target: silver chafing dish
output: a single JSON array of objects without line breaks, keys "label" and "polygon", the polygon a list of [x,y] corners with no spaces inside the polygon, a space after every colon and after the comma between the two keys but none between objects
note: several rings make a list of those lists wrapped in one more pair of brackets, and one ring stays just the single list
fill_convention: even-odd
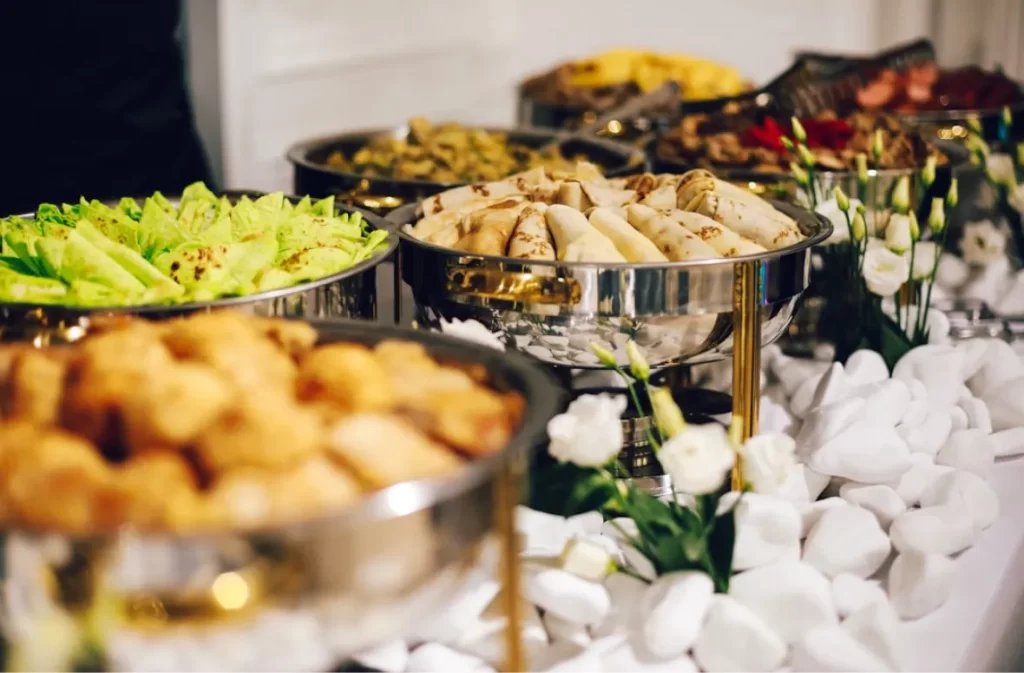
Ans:
[{"label": "silver chafing dish", "polygon": [[[397,237],[389,236],[386,248],[364,261],[336,274],[297,285],[253,294],[204,302],[108,307],[76,307],[48,304],[0,303],[0,341],[19,340],[37,340],[41,344],[73,341],[83,335],[93,320],[99,317],[136,315],[155,320],[164,319],[201,311],[229,308],[261,316],[287,317],[375,319],[377,315],[377,266],[390,259],[398,245]],[[373,229],[387,228],[382,218],[359,208],[338,204],[335,209],[339,213],[359,213]],[[255,192],[231,191],[223,193],[233,199],[246,195],[255,198],[263,194]],[[294,202],[299,199],[288,197]]]},{"label": "silver chafing dish", "polygon": [[590,348],[592,343],[603,344],[625,364],[624,342],[633,339],[645,353],[652,367],[709,362],[730,357],[733,347],[734,280],[743,262],[756,263],[760,289],[761,341],[764,346],[779,338],[791,320],[798,299],[808,285],[812,247],[828,238],[833,228],[825,218],[790,204],[771,200],[773,206],[796,220],[807,238],[796,246],[752,256],[655,264],[620,263],[598,264],[524,260],[472,254],[424,243],[403,230],[417,219],[415,204],[398,209],[387,216],[400,240],[398,264],[402,280],[411,287],[418,322],[435,326],[443,319],[477,319],[499,335],[510,345],[549,364],[580,368],[602,368]]},{"label": "silver chafing dish", "polygon": [[468,463],[454,476],[398,484],[372,494],[352,508],[297,525],[248,532],[178,536],[121,532],[90,537],[75,537],[5,525],[0,536],[0,573],[6,590],[0,595],[0,623],[10,664],[14,646],[62,649],[69,622],[85,637],[76,647],[90,649],[93,657],[84,669],[193,671],[214,670],[331,670],[350,656],[373,645],[403,636],[449,604],[456,592],[472,581],[495,517],[499,476],[544,440],[546,421],[560,409],[562,394],[549,375],[520,354],[504,353],[439,334],[368,323],[314,321],[322,342],[351,341],[369,344],[393,338],[419,342],[439,361],[483,365],[489,374],[489,385],[500,391],[517,391],[526,402],[520,426],[501,453]]}]

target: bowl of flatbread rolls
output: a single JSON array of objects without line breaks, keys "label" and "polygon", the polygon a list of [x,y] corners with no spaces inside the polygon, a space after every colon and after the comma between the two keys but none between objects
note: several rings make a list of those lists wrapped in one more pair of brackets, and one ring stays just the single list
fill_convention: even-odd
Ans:
[{"label": "bowl of flatbread rolls", "polygon": [[392,212],[388,217],[400,239],[400,275],[412,292],[417,320],[428,325],[455,318],[480,320],[509,344],[549,364],[581,368],[601,368],[591,345],[601,345],[626,363],[624,344],[631,339],[644,350],[652,367],[708,362],[731,356],[735,263],[757,262],[762,280],[762,338],[766,345],[780,336],[791,319],[796,302],[808,284],[811,247],[827,239],[832,227],[825,218],[794,205],[763,199],[700,168],[681,174],[649,174],[607,179],[596,167],[582,161],[570,177],[555,176],[539,167],[504,180],[451,189]]}]

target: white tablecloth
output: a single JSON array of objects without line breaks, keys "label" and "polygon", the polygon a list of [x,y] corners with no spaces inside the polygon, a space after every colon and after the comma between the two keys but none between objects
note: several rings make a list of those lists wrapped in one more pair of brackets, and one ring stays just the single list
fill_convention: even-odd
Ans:
[{"label": "white tablecloth", "polygon": [[958,557],[958,572],[951,597],[941,609],[921,619],[903,624],[911,671],[1024,671],[1024,456],[996,462],[991,482],[1000,498],[1000,517],[994,525],[983,533],[978,543]]}]

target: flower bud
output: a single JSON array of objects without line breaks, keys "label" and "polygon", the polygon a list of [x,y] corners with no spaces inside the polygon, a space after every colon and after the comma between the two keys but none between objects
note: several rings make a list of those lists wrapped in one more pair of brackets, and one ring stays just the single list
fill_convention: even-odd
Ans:
[{"label": "flower bud", "polygon": [[651,396],[651,401],[655,419],[662,433],[667,439],[676,435],[687,426],[681,411],[668,388],[659,387],[655,389]]},{"label": "flower bud", "polygon": [[798,156],[804,165],[808,167],[813,167],[816,163],[816,159],[814,155],[806,146],[801,144],[797,146],[797,152]]},{"label": "flower bud", "polygon": [[857,181],[863,185],[867,183],[868,179],[867,158],[866,153],[861,152],[856,155]]},{"label": "flower bud", "polygon": [[646,360],[641,350],[637,345],[635,341],[631,340],[625,344],[625,350],[630,366],[630,370],[635,379],[642,381],[647,381],[650,374],[650,365]]},{"label": "flower bud", "polygon": [[923,186],[927,189],[934,183],[936,175],[936,157],[932,155],[927,157],[921,175]]},{"label": "flower bud", "polygon": [[783,146],[790,152],[795,152],[795,146],[793,142],[787,137],[783,136],[781,139]]},{"label": "flower bud", "polygon": [[905,252],[910,249],[912,242],[910,218],[905,214],[893,213],[890,217],[885,229],[885,246],[895,253],[901,255]]},{"label": "flower bud", "polygon": [[945,225],[945,217],[943,199],[938,197],[932,199],[932,204],[928,219],[928,227],[936,234],[941,233]]},{"label": "flower bud", "polygon": [[909,228],[911,236],[911,240],[917,242],[920,238],[920,226],[915,212],[912,210],[908,213],[909,221]]},{"label": "flower bud", "polygon": [[867,229],[864,215],[864,211],[862,207],[858,207],[853,217],[851,225],[853,239],[858,242],[863,240],[865,238]]},{"label": "flower bud", "polygon": [[1016,146],[1016,162],[1018,167],[1024,167],[1024,143],[1018,143]]},{"label": "flower bud", "polygon": [[798,185],[804,186],[809,183],[809,177],[806,171],[796,162],[790,162],[790,170]]},{"label": "flower bud", "polygon": [[910,184],[908,175],[899,178],[892,194],[891,204],[893,209],[900,214],[906,214],[910,207]]},{"label": "flower bud", "polygon": [[866,208],[864,204],[862,203],[858,203],[856,207],[856,212],[857,212],[863,216],[866,216]]},{"label": "flower bud", "polygon": [[598,359],[601,364],[609,368],[613,368],[617,367],[617,361],[615,355],[595,342],[590,344],[590,345],[591,350]]},{"label": "flower bud", "polygon": [[956,208],[958,203],[958,179],[954,177],[951,180],[950,186],[946,196],[945,205],[951,210]]},{"label": "flower bud", "polygon": [[793,116],[791,119],[791,123],[794,136],[799,143],[805,143],[807,138],[805,129],[804,128],[797,117]]},{"label": "flower bud", "polygon": [[872,147],[872,151],[876,164],[880,159],[883,152],[883,133],[881,129],[876,129],[874,134]]},{"label": "flower bud", "polygon": [[840,210],[846,212],[850,209],[850,203],[848,198],[843,191],[840,186],[837,185],[833,191],[836,202]]},{"label": "flower bud", "polygon": [[1002,110],[1002,118],[1001,120],[1004,128],[1009,129],[1012,127],[1013,121],[1012,113],[1009,106],[1004,106]]},{"label": "flower bud", "polygon": [[971,114],[967,116],[966,121],[969,130],[976,134],[980,136],[982,133],[982,126],[979,117],[975,114]]}]

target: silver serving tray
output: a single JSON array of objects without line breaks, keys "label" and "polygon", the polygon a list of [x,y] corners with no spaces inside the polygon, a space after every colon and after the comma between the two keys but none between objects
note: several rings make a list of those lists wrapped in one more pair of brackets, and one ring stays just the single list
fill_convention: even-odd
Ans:
[{"label": "silver serving tray", "polygon": [[[286,652],[285,664],[270,664],[259,659],[268,644],[255,642],[258,621],[272,612],[278,628],[272,639],[290,643],[289,629],[314,623],[316,636],[304,646],[330,655],[322,671],[373,645],[404,636],[450,602],[475,565],[494,522],[497,474],[506,463],[523,459],[544,440],[547,420],[561,409],[563,393],[548,373],[518,353],[504,353],[441,334],[352,321],[314,321],[322,343],[353,341],[370,345],[389,338],[420,342],[440,362],[483,364],[489,374],[488,384],[498,391],[517,391],[526,402],[521,423],[503,452],[470,462],[454,476],[398,484],[371,494],[353,508],[300,524],[245,532],[181,536],[137,533],[130,530],[90,537],[75,537],[5,525],[0,536],[0,575],[7,586],[0,625],[5,635],[25,620],[26,597],[47,573],[59,588],[59,605],[68,610],[90,604],[101,586],[127,606],[128,624],[104,643],[109,663],[127,670],[148,670],[137,658],[144,655],[126,646],[126,632],[149,636],[147,650],[200,648],[176,659],[170,670],[292,670],[304,652]],[[214,645],[250,651],[240,661],[217,659]],[[381,446],[381,460],[388,460],[388,446]],[[23,614],[10,614],[19,604]]]},{"label": "silver serving tray", "polygon": [[[397,237],[390,235],[385,248],[368,259],[338,273],[294,286],[242,296],[230,297],[204,302],[104,307],[77,307],[51,304],[11,303],[0,302],[0,341],[35,339],[43,339],[46,343],[72,341],[85,333],[92,319],[102,316],[136,315],[155,320],[165,319],[202,311],[230,308],[254,315],[280,317],[376,319],[377,313],[377,296],[376,267],[391,257],[398,245]],[[359,213],[373,229],[387,228],[386,222],[377,215],[348,205],[336,204],[337,213]],[[239,198],[244,194],[254,198],[260,196],[262,192],[224,191],[232,199]],[[288,197],[294,203],[297,197]],[[31,213],[23,217],[34,217]]]},{"label": "silver serving tray", "polygon": [[400,240],[398,264],[402,280],[411,287],[418,321],[431,325],[454,318],[478,320],[503,337],[507,343],[547,363],[578,368],[601,368],[590,348],[591,343],[604,343],[626,363],[621,345],[631,338],[643,349],[652,367],[709,362],[730,357],[732,350],[734,272],[738,262],[757,262],[762,284],[762,342],[769,345],[784,332],[793,315],[797,300],[808,286],[812,247],[828,238],[833,226],[823,217],[786,203],[769,201],[774,207],[796,219],[808,239],[788,248],[752,256],[659,264],[598,264],[524,260],[471,254],[422,242],[404,231],[404,226],[417,220],[415,203],[392,212],[387,218]]}]

